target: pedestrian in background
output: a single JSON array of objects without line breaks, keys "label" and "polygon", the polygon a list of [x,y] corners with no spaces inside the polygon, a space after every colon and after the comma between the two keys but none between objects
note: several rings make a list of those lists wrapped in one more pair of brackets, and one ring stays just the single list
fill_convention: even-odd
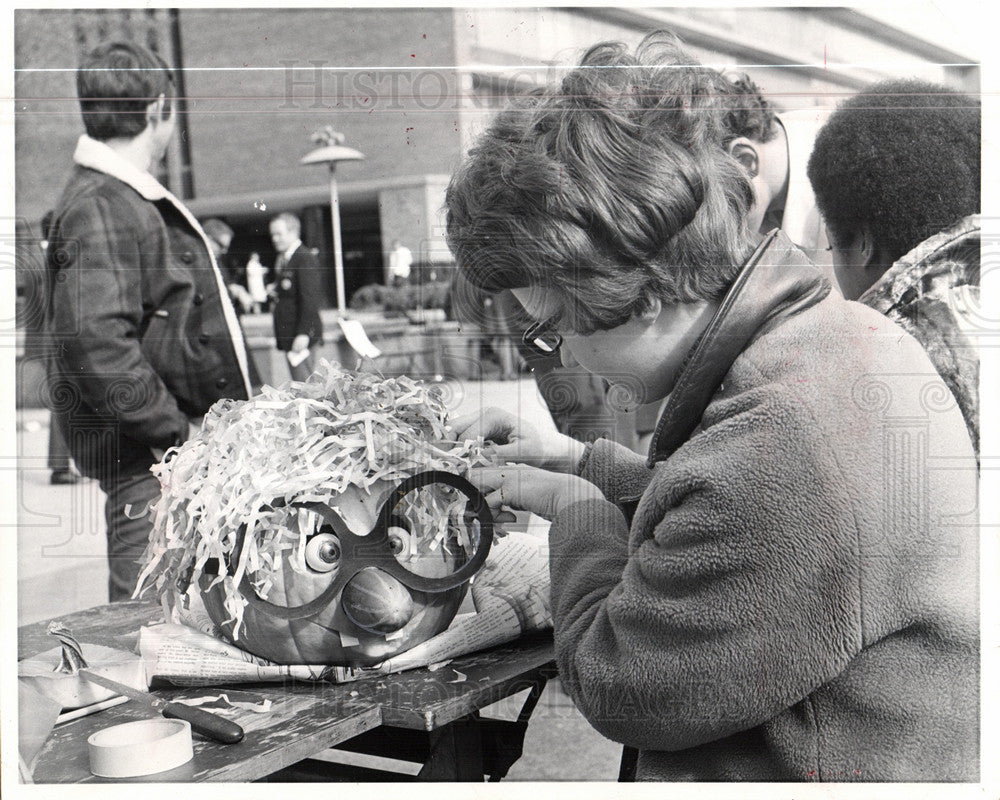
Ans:
[{"label": "pedestrian in background", "polygon": [[73,173],[53,213],[47,256],[49,304],[46,322],[55,349],[48,361],[48,376],[54,395],[67,398],[56,415],[80,472],[98,479],[105,494],[111,601],[128,599],[134,590],[151,523],[143,511],[160,496],[159,481],[149,470],[167,448],[185,441],[206,410],[220,398],[248,398],[250,390],[245,346],[236,315],[202,229],[188,209],[151,174],[165,154],[176,123],[171,70],[159,56],[134,43],[116,42],[100,45],[85,57],[76,74],[85,132],[77,143]]},{"label": "pedestrian in background", "polygon": [[410,249],[406,247],[398,240],[393,240],[389,255],[389,269],[390,281],[392,286],[402,286],[407,284],[410,280],[413,257]]},{"label": "pedestrian in background", "polygon": [[269,226],[272,242],[277,253],[271,293],[275,303],[272,310],[274,331],[277,349],[286,353],[292,380],[306,380],[313,371],[314,348],[322,343],[322,326],[318,311],[323,294],[322,279],[316,255],[302,243],[300,236],[301,225],[296,215],[285,212],[272,219]]},{"label": "pedestrian in background", "polygon": [[268,289],[265,280],[267,270],[260,261],[259,253],[252,251],[245,267],[245,273],[248,291],[251,302],[251,310],[253,314],[258,314],[265,310],[269,301]]},{"label": "pedestrian in background", "polygon": [[[80,476],[72,466],[69,449],[65,436],[54,415],[50,411],[49,418],[47,457],[47,465],[50,472],[50,485],[73,485],[80,481]],[[38,243],[44,260],[48,248],[49,229],[52,223],[53,211],[48,211],[41,220],[41,238]],[[43,315],[33,315],[32,327],[35,335],[41,335],[44,349]],[[43,296],[44,272],[40,270],[36,280],[32,279],[32,289]]]},{"label": "pedestrian in background", "polygon": [[238,313],[247,313],[251,310],[252,302],[247,289],[243,286],[237,273],[231,266],[228,256],[234,233],[228,224],[217,218],[211,218],[201,223],[214,258],[226,284],[231,299]]},{"label": "pedestrian in background", "polygon": [[[46,291],[45,268],[45,255],[48,247],[47,234],[53,214],[49,210],[40,222],[41,237],[34,237],[25,221],[17,220],[16,246],[18,251],[16,259],[16,282],[17,286],[16,327],[24,333],[24,369],[31,363],[44,365],[50,343],[45,330],[45,311],[48,300]],[[81,477],[72,467],[68,446],[54,415],[49,411],[47,462],[50,485],[70,485],[78,483]],[[48,409],[55,399],[42,379],[40,403]],[[19,375],[20,382],[26,373]]]}]

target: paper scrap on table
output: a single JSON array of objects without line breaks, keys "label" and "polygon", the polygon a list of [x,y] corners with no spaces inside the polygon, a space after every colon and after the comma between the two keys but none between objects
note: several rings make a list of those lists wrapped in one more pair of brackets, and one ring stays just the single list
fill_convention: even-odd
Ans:
[{"label": "paper scrap on table", "polygon": [[108,708],[128,702],[130,698],[123,696],[117,696],[82,707],[60,713],[56,720],[57,725],[99,712]]},{"label": "paper scrap on table", "polygon": [[512,641],[524,633],[551,627],[547,538],[529,533],[513,532],[501,539],[495,539],[488,560],[472,584],[471,591],[476,612],[457,616],[447,630],[401,654],[372,667],[355,668],[320,665],[279,665],[248,653],[220,639],[217,629],[197,603],[183,613],[183,625],[175,622],[145,627],[140,630],[139,645],[149,675],[177,685],[202,686],[229,683],[279,681],[289,678],[343,683],[374,674],[386,674],[433,665],[440,666],[456,657]]},{"label": "paper scrap on table", "polygon": [[360,320],[351,320],[340,318],[338,323],[349,345],[363,358],[375,359],[381,355],[381,351],[370,340]]},{"label": "paper scrap on table", "polygon": [[289,678],[303,680],[328,680],[339,683],[354,680],[360,672],[351,668],[322,665],[282,665],[260,658],[198,630],[178,623],[165,623],[141,628],[139,635],[139,649],[151,675],[178,686],[207,686],[228,683],[282,681]]},{"label": "paper scrap on table", "polygon": [[308,348],[298,351],[294,351],[290,350],[286,352],[286,356],[289,363],[293,367],[297,366],[303,362],[309,357],[310,353],[309,349]]},{"label": "paper scrap on table", "polygon": [[[272,700],[265,698],[257,697],[253,699],[237,699],[236,694],[231,698],[230,693],[225,692],[215,695],[209,695],[193,698],[184,698],[176,701],[188,705],[223,710],[233,708],[245,710],[255,713],[266,713],[271,710]],[[239,693],[245,696],[246,693]]]}]

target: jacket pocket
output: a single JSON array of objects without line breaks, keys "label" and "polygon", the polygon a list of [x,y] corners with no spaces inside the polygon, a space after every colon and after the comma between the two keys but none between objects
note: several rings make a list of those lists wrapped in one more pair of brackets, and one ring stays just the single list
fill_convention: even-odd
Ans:
[{"label": "jacket pocket", "polygon": [[160,308],[151,313],[141,337],[141,349],[146,358],[155,370],[159,373],[159,366],[169,351],[172,334],[170,324],[170,313],[168,309]]}]

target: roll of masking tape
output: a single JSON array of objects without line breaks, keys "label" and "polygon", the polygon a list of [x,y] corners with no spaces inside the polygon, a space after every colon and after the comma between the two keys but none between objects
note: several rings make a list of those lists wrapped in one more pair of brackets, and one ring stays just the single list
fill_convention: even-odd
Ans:
[{"label": "roll of masking tape", "polygon": [[117,725],[94,733],[88,739],[91,772],[99,777],[122,778],[154,774],[175,768],[191,760],[193,756],[192,738],[190,724],[183,720],[156,718]]}]

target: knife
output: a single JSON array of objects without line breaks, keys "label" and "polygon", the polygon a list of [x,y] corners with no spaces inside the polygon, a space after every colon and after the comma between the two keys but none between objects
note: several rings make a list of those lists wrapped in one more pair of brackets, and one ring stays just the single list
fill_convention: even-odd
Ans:
[{"label": "knife", "polygon": [[172,702],[108,678],[87,668],[79,669],[78,674],[87,680],[105,687],[129,698],[146,703],[165,717],[186,720],[191,724],[192,730],[221,743],[232,744],[240,742],[244,737],[244,730],[234,722],[207,711],[178,702]]}]

